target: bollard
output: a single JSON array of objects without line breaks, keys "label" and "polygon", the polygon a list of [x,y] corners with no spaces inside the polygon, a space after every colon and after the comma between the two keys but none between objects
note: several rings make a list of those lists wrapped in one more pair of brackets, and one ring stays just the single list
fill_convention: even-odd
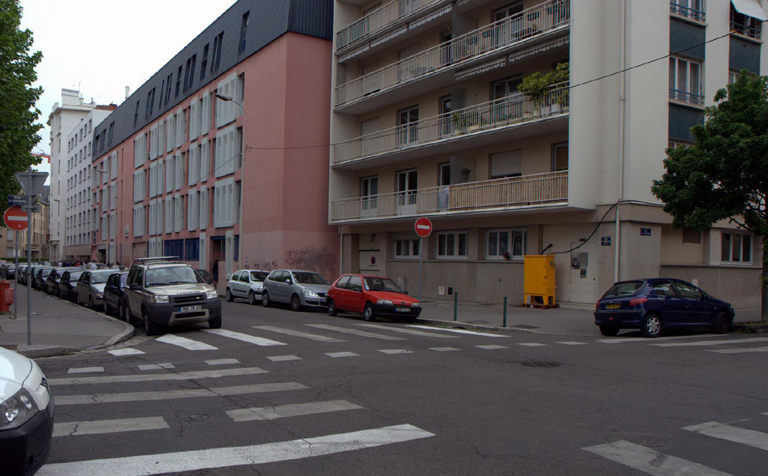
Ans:
[{"label": "bollard", "polygon": [[507,296],[504,296],[504,302],[503,321],[503,327],[507,327],[507,303],[508,299]]},{"label": "bollard", "polygon": [[458,292],[456,291],[454,291],[454,321],[457,321],[457,317],[458,311],[457,307],[458,301]]}]

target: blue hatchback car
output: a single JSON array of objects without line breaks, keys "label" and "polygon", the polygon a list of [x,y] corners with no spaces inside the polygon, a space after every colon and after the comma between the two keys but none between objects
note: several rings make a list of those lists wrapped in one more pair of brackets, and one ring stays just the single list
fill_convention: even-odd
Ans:
[{"label": "blue hatchback car", "polygon": [[620,329],[640,329],[644,337],[657,337],[662,329],[707,328],[716,333],[726,333],[731,326],[735,315],[734,307],[726,302],[715,298],[688,282],[675,279],[656,278],[652,279],[625,281],[616,283],[597,301],[595,313],[595,325],[599,326],[601,334],[607,336],[616,336]]}]

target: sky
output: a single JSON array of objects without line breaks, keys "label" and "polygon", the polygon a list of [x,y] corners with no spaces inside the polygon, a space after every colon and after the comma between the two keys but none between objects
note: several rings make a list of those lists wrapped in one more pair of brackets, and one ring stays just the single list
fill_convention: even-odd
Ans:
[{"label": "sky", "polygon": [[[40,113],[39,122],[46,126],[39,134],[42,139],[33,152],[50,154],[50,131],[46,123],[55,103],[61,101],[61,88],[79,89],[84,100],[89,103],[92,99],[98,104],[121,104],[125,98],[125,86],[135,91],[177,53],[233,4],[236,0],[134,0],[127,2],[108,0],[19,0],[24,11],[20,28],[32,30],[34,38],[33,51],[42,51],[43,59],[37,68],[38,80],[35,86],[42,86],[44,91],[36,106]],[[50,167],[45,162],[37,168],[41,171],[49,172]]]}]

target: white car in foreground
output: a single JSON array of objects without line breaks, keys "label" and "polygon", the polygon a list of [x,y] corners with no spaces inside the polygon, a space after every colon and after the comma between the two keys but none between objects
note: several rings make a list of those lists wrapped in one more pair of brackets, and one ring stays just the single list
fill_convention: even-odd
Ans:
[{"label": "white car in foreground", "polygon": [[53,428],[54,408],[54,400],[42,371],[34,361],[15,352],[0,347],[0,476],[27,476],[35,474],[46,461],[49,455]]}]

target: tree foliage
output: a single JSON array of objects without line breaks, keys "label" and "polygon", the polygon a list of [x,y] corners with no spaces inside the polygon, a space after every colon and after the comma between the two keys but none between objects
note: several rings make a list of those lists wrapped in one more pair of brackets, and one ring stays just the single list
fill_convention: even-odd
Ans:
[{"label": "tree foliage", "polygon": [[22,10],[18,0],[0,0],[0,211],[5,210],[6,195],[18,193],[20,188],[14,177],[15,172],[27,170],[30,166],[39,164],[40,160],[30,154],[41,138],[37,133],[43,128],[42,124],[36,123],[41,112],[34,106],[42,93],[42,88],[30,87],[37,79],[35,68],[42,59],[42,53],[38,52],[30,53],[33,41],[33,36],[30,30],[20,30]]}]

